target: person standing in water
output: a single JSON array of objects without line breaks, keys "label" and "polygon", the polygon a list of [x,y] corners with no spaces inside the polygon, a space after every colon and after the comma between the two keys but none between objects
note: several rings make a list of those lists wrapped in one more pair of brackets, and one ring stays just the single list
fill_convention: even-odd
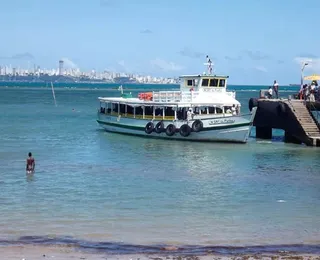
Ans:
[{"label": "person standing in water", "polygon": [[35,167],[35,160],[32,156],[32,153],[30,152],[29,151],[28,156],[26,163],[26,169],[27,173],[34,173]]}]

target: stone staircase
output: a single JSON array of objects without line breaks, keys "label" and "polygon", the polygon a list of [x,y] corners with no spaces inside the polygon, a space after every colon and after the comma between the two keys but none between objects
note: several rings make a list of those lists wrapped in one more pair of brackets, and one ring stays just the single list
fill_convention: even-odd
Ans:
[{"label": "stone staircase", "polygon": [[317,146],[318,145],[316,144],[320,142],[320,130],[317,124],[311,115],[308,109],[304,104],[303,101],[293,100],[286,102],[287,103],[289,107],[291,107],[292,111],[296,117],[302,128],[312,143],[313,146]]}]

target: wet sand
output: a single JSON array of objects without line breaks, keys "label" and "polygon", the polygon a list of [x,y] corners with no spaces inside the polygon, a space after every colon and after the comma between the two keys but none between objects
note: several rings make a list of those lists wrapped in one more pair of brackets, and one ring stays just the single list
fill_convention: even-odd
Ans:
[{"label": "wet sand", "polygon": [[260,253],[252,254],[225,255],[211,254],[199,256],[170,255],[170,248],[167,248],[167,252],[162,255],[148,254],[134,254],[136,255],[128,254],[117,255],[102,253],[94,253],[78,251],[76,249],[65,246],[37,246],[27,245],[25,246],[16,245],[12,246],[0,246],[0,253],[1,259],[12,260],[41,260],[47,259],[62,260],[76,260],[80,259],[85,260],[127,260],[209,260],[218,259],[222,260],[227,259],[239,260],[242,259],[246,260],[261,259],[266,259],[274,260],[281,259],[292,260],[315,259],[320,260],[320,255],[310,254],[299,254],[283,252],[276,254],[258,254]]}]

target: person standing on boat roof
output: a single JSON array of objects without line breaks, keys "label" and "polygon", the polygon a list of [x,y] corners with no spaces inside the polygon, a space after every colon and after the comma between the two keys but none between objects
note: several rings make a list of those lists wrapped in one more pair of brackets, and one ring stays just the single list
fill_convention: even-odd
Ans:
[{"label": "person standing on boat roof", "polygon": [[279,86],[276,80],[274,80],[273,89],[275,93],[276,98],[278,99],[279,97],[278,92]]},{"label": "person standing on boat roof", "polygon": [[35,160],[32,156],[32,153],[30,152],[29,151],[28,156],[26,163],[26,171],[29,172],[34,173],[35,167]]}]

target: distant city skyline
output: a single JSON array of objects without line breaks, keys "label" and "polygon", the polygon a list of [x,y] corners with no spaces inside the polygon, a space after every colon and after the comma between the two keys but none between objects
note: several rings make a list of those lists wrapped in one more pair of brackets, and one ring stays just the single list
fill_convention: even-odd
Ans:
[{"label": "distant city skyline", "polygon": [[0,65],[0,80],[5,81],[5,80],[12,81],[23,81],[36,80],[45,81],[58,80],[60,81],[71,80],[76,82],[85,80],[86,81],[94,80],[94,81],[98,80],[103,82],[116,83],[121,82],[121,78],[128,78],[122,82],[125,83],[131,82],[140,83],[165,84],[174,84],[178,83],[178,78],[166,77],[156,77],[149,75],[145,75],[105,70],[101,71],[92,70],[88,71],[82,71],[78,68],[74,68],[64,67],[64,60],[60,59],[58,62],[58,68],[43,68],[39,65],[33,64],[33,68],[12,67],[12,64],[8,65]]},{"label": "distant city skyline", "polygon": [[305,74],[320,73],[320,37],[309,38],[314,35],[315,23],[302,19],[303,15],[307,15],[320,8],[320,2],[315,0],[300,1],[296,0],[258,0],[231,1],[203,0],[197,4],[190,0],[164,0],[160,1],[138,0],[93,0],[89,1],[63,0],[48,1],[34,0],[6,0],[1,3],[0,14],[5,24],[2,28],[2,40],[0,44],[0,65],[32,69],[34,63],[42,68],[58,68],[58,61],[63,59],[65,68],[84,71],[112,71],[130,74],[150,75],[154,77],[175,78],[182,74],[198,74],[204,71],[203,63],[207,54],[212,58],[216,74],[229,74],[231,84],[271,84],[275,78],[282,85],[299,82],[300,78],[301,65],[305,60],[309,63],[305,70]]}]

